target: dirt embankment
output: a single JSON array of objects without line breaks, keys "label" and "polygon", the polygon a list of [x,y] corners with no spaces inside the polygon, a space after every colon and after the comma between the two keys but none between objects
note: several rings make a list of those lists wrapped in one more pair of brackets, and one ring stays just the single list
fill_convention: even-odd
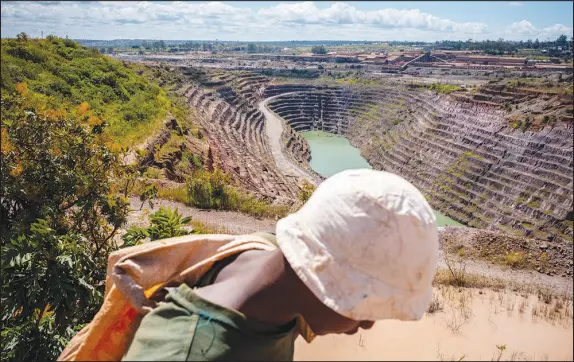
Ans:
[{"label": "dirt embankment", "polygon": [[517,237],[499,232],[463,227],[441,227],[441,244],[446,251],[471,259],[480,259],[512,268],[534,270],[550,276],[555,275],[564,277],[573,276],[573,251],[572,244],[556,242],[540,242],[539,240]]},{"label": "dirt embankment", "polygon": [[295,360],[335,360],[352,361],[381,360],[398,361],[402,360],[493,361],[573,360],[572,301],[556,298],[548,303],[532,295],[519,295],[512,292],[444,287],[434,289],[434,299],[429,310],[420,321],[407,322],[394,320],[377,321],[372,329],[359,331],[354,335],[331,335],[319,337],[309,345],[299,338],[295,346]]}]

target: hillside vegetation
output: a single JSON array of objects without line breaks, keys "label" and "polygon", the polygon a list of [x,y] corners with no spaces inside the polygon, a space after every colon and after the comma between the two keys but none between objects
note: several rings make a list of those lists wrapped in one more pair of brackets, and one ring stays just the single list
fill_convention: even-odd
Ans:
[{"label": "hillside vegetation", "polygon": [[55,360],[73,335],[92,319],[102,302],[107,259],[110,253],[117,249],[117,233],[125,224],[129,209],[128,195],[133,194],[140,171],[132,165],[126,166],[122,163],[124,149],[163,125],[163,118],[169,113],[183,124],[191,121],[181,103],[174,102],[161,88],[119,62],[82,47],[72,41],[50,37],[45,40],[30,40],[2,39],[1,112],[1,183],[0,214],[1,286],[0,310],[2,321],[0,359],[4,361],[38,361]]},{"label": "hillside vegetation", "polygon": [[122,146],[130,146],[141,141],[150,133],[157,128],[172,106],[164,90],[156,84],[150,82],[118,61],[102,55],[96,50],[83,47],[71,40],[49,36],[46,40],[34,39],[1,39],[2,66],[1,81],[2,97],[15,91],[17,83],[26,83],[29,91],[36,94],[40,102],[51,108],[70,110],[86,101],[94,116],[106,122],[105,133]]},{"label": "hillside vegetation", "polygon": [[[138,193],[143,203],[160,195],[202,208],[236,210],[259,216],[277,216],[287,214],[289,207],[264,202],[234,186],[230,176],[209,165],[209,146],[194,121],[194,112],[170,88],[182,81],[176,72],[119,62],[80,46],[71,40],[49,37],[44,40],[31,40],[19,35],[19,39],[2,39],[1,110],[0,238],[1,254],[1,284],[0,313],[2,318],[0,356],[1,361],[38,361],[55,360],[72,337],[93,318],[102,303],[107,262],[110,253],[122,246],[117,234],[125,227],[130,210],[129,197]],[[137,240],[132,238],[131,243],[140,242],[141,236],[151,239],[180,235],[184,230],[179,227],[190,220],[168,209],[155,215],[150,229],[139,230]],[[133,162],[124,162],[129,148],[138,151]],[[160,139],[149,148],[139,147],[149,139]],[[194,232],[207,232],[205,228],[197,228]]]}]

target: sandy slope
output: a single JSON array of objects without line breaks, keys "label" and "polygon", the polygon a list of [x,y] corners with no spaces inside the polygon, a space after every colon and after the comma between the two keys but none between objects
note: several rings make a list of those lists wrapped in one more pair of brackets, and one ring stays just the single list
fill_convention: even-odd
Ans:
[{"label": "sandy slope", "polygon": [[341,335],[331,335],[318,338],[310,344],[299,338],[296,342],[295,360],[432,360],[528,360],[572,360],[573,356],[572,303],[567,306],[568,310],[556,315],[550,314],[546,317],[534,316],[532,310],[539,312],[542,309],[552,310],[553,304],[548,306],[534,297],[524,298],[512,293],[487,291],[465,290],[459,291],[453,287],[443,288],[439,290],[435,289],[435,294],[440,296],[443,304],[443,310],[433,314],[426,314],[421,321],[405,322],[391,320],[377,322],[373,328],[367,331],[360,331],[353,336]]}]

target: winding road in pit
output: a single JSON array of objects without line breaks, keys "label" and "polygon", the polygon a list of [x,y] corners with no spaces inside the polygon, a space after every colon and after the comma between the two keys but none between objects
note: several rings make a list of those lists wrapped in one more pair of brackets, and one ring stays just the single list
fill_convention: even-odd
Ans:
[{"label": "winding road in pit", "polygon": [[272,100],[282,96],[300,93],[301,92],[290,92],[288,93],[283,93],[275,96],[269,97],[259,102],[258,107],[265,117],[265,132],[267,136],[273,157],[277,166],[281,172],[290,177],[303,178],[316,186],[320,181],[308,171],[295,164],[284,155],[282,147],[281,137],[285,120],[272,111],[268,107],[268,103]]}]

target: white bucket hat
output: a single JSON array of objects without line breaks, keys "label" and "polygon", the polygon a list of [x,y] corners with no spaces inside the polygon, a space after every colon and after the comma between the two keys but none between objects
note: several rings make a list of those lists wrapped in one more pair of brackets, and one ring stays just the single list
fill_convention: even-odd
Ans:
[{"label": "white bucket hat", "polygon": [[435,215],[422,194],[411,184],[399,176],[387,172],[364,169],[343,171],[325,180],[317,189],[308,201],[299,211],[280,220],[277,225],[277,241],[284,255],[301,280],[324,304],[343,316],[357,321],[366,320],[374,321],[384,319],[415,320],[421,319],[428,307],[432,296],[432,281],[436,271],[438,255],[438,238]]}]

